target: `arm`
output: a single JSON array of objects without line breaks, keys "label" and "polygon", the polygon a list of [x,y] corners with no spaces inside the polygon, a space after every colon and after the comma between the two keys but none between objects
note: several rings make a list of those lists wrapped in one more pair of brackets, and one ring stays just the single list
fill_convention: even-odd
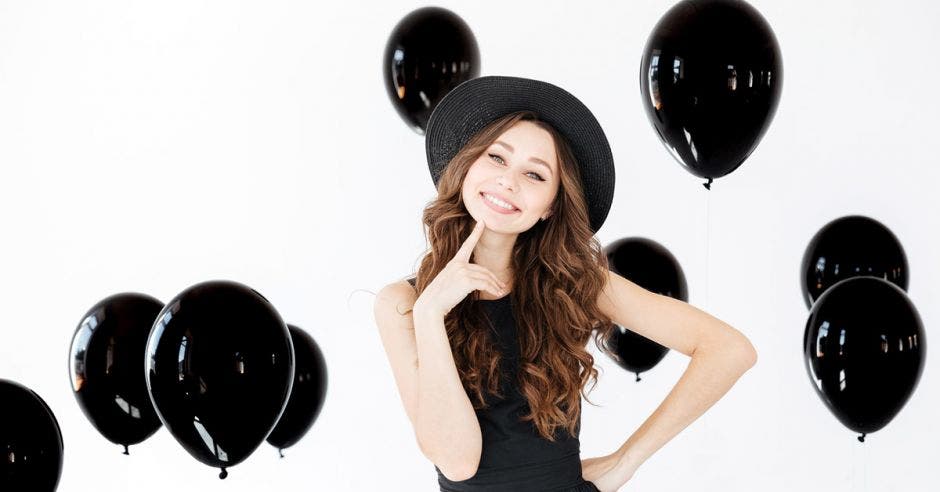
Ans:
[{"label": "arm", "polygon": [[692,357],[689,365],[674,387],[655,411],[614,454],[616,467],[627,471],[626,478],[655,452],[701,415],[724,395],[742,374],[756,363],[757,353],[747,338],[731,326],[684,302],[650,292],[610,271],[608,281],[598,301],[599,308],[615,322],[653,341]]},{"label": "arm", "polygon": [[456,481],[465,480],[476,474],[482,449],[482,437],[476,414],[459,378],[445,329],[443,315],[432,314],[420,309],[416,312],[409,309],[415,305],[416,293],[409,283],[403,281],[388,285],[378,293],[374,308],[375,319],[407,414],[412,424],[418,444],[423,454],[436,465],[448,479]]}]

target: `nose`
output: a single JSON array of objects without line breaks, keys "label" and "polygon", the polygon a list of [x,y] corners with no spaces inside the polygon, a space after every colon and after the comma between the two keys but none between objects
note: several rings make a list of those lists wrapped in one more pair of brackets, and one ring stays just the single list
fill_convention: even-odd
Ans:
[{"label": "nose", "polygon": [[509,172],[504,173],[497,177],[497,184],[501,187],[506,189],[513,192],[516,188],[516,184],[513,178],[509,176]]}]

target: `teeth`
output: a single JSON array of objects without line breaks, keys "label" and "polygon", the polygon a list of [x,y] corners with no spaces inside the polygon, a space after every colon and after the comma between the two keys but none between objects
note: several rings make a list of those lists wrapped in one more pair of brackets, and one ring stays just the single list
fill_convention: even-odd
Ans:
[{"label": "teeth", "polygon": [[513,210],[514,208],[513,206],[488,194],[484,194],[484,197],[489,201],[501,207],[509,210]]}]

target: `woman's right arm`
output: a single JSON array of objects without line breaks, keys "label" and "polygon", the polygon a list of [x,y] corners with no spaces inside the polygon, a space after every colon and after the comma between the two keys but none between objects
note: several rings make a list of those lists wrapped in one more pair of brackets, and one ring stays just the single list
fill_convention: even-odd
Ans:
[{"label": "woman's right arm", "polygon": [[424,455],[435,464],[448,479],[455,481],[465,480],[476,474],[482,449],[482,438],[478,420],[459,377],[444,326],[444,317],[421,309],[416,314],[412,308],[417,296],[409,282],[401,281],[386,286],[378,293],[374,308],[375,318],[405,410],[412,424],[419,447]]},{"label": "woman's right arm", "polygon": [[455,481],[465,480],[476,474],[482,450],[482,438],[478,419],[459,377],[445,328],[444,317],[459,302],[474,290],[487,291],[495,295],[503,295],[506,288],[493,273],[484,267],[470,262],[473,249],[484,231],[486,225],[480,220],[449,262],[425,288],[419,298],[408,282],[400,281],[385,287],[378,293],[375,305],[375,317],[407,413],[412,423],[420,449],[441,471],[448,479]]}]

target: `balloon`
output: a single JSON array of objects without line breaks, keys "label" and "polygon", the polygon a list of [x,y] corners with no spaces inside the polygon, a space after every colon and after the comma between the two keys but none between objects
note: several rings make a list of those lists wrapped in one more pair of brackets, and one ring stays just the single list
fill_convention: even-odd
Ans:
[{"label": "balloon", "polygon": [[420,135],[424,135],[428,120],[434,108],[447,93],[461,83],[480,76],[480,55],[476,40],[468,25],[454,13],[441,7],[424,7],[411,12],[394,27],[385,47],[383,66],[383,76],[388,94],[395,108],[404,121]]},{"label": "balloon", "polygon": [[162,424],[153,408],[147,388],[144,370],[147,341],[153,324],[164,304],[154,298],[140,293],[121,293],[109,297],[97,303],[85,313],[73,335],[69,357],[72,388],[79,405],[89,420],[104,437],[116,444],[123,445],[127,455],[127,446],[142,442],[159,429]]},{"label": "balloon", "polygon": [[319,347],[311,336],[296,326],[288,324],[295,355],[295,376],[288,404],[276,426],[266,441],[277,448],[283,457],[283,450],[293,445],[303,437],[316,420],[323,406],[327,388],[327,369],[324,357]]},{"label": "balloon", "polygon": [[780,50],[771,27],[756,9],[742,0],[683,0],[668,10],[652,30],[642,54],[640,73],[641,98],[649,120],[670,153],[689,173],[708,179],[707,189],[713,179],[729,174],[741,165],[758,145],[774,116],[782,88],[782,64]]},{"label": "balloon", "polygon": [[7,492],[51,492],[56,490],[61,474],[64,446],[61,431],[54,414],[42,398],[30,389],[15,382],[0,378],[0,490]]},{"label": "balloon", "polygon": [[[681,267],[675,258],[665,247],[654,241],[646,238],[635,237],[616,240],[603,249],[606,253],[610,270],[637,284],[647,290],[686,302],[688,301],[687,284]],[[637,374],[637,381],[641,380],[640,373],[647,371],[660,362],[669,349],[638,334],[618,325],[619,331],[614,332],[612,338],[608,340],[607,349],[618,356],[615,360],[622,368]]]},{"label": "balloon", "polygon": [[863,276],[850,278],[837,283],[823,293],[811,309],[804,333],[804,359],[808,375],[818,395],[836,418],[851,430],[862,433],[858,440],[863,441],[865,434],[884,428],[901,409],[915,390],[923,370],[926,347],[925,335],[919,315],[903,290],[880,278]]},{"label": "balloon", "polygon": [[271,432],[286,406],[294,375],[294,354],[288,330],[279,314],[265,298],[251,288],[235,282],[218,280],[200,283],[188,288],[169,301],[159,314],[148,339],[146,369],[148,390],[160,419],[178,442],[194,457],[202,463],[223,469],[219,478],[227,477],[227,467],[235,466],[249,456]]},{"label": "balloon", "polygon": [[906,291],[908,287],[908,264],[903,248],[896,236],[887,227],[873,219],[857,215],[843,217],[833,220],[820,229],[809,242],[803,257],[801,266],[802,280],[801,286],[804,300],[808,308],[812,305],[826,289],[843,279],[864,275],[879,277],[891,282]]}]

